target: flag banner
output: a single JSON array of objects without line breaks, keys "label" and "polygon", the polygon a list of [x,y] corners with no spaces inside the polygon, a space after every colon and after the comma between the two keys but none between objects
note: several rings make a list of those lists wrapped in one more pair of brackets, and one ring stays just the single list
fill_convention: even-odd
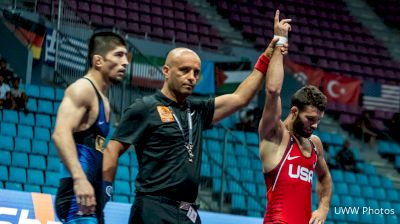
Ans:
[{"label": "flag banner", "polygon": [[11,13],[7,11],[4,11],[3,14],[7,21],[6,25],[9,29],[13,31],[20,41],[31,48],[33,58],[37,60],[40,59],[42,47],[46,33],[46,28],[44,25],[38,24],[22,17],[16,14]]},{"label": "flag banner", "polygon": [[323,81],[324,85],[323,90],[328,99],[328,102],[335,102],[339,103],[348,104],[358,105],[360,92],[361,92],[361,80],[344,76],[337,75],[335,74],[325,73]]},{"label": "flag banner", "polygon": [[400,110],[400,86],[396,86],[376,83],[368,81],[363,81],[363,107],[370,110],[379,110],[397,112]]},{"label": "flag banner", "polygon": [[307,65],[299,64],[288,59],[288,60],[285,61],[285,68],[289,70],[294,76],[298,81],[304,85],[309,84],[318,87],[321,85],[323,77],[325,73],[322,69],[317,68]]},{"label": "flag banner", "polygon": [[202,61],[200,74],[199,79],[193,91],[193,93],[194,93],[202,95],[207,95],[214,94],[215,92],[215,77],[214,66],[214,62],[210,61]]}]

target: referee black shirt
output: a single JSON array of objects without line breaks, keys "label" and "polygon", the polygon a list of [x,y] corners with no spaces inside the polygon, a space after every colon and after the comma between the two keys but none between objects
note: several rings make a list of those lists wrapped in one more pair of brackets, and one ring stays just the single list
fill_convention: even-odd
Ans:
[{"label": "referee black shirt", "polygon": [[[139,167],[139,171],[136,180],[136,193],[141,194],[162,195],[178,201],[194,202],[197,197],[200,173],[202,149],[201,138],[202,140],[202,130],[211,126],[214,112],[214,97],[207,100],[191,99],[187,97],[185,105],[180,105],[165,96],[160,90],[154,94],[137,100],[125,110],[120,123],[113,136],[112,140],[134,145],[136,150]],[[190,108],[193,126],[193,162],[189,162],[189,155],[184,143],[188,141],[189,135],[187,112],[188,105]],[[185,136],[183,137],[180,129],[169,108],[170,106],[181,124]]]}]

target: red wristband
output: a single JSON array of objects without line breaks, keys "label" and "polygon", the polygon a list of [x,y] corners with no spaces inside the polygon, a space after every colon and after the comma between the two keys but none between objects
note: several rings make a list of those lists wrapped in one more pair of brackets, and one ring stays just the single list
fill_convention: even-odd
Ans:
[{"label": "red wristband", "polygon": [[261,73],[266,74],[267,72],[269,61],[269,59],[264,55],[266,54],[262,54],[259,58],[254,67],[256,69],[261,72]]}]

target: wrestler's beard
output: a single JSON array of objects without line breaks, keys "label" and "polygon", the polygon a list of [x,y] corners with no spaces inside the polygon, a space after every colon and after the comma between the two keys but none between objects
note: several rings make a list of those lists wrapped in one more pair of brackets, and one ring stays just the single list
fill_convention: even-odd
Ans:
[{"label": "wrestler's beard", "polygon": [[305,131],[305,127],[298,114],[297,116],[293,123],[293,127],[294,133],[300,136],[305,138],[309,138],[312,134],[312,133],[310,134]]}]

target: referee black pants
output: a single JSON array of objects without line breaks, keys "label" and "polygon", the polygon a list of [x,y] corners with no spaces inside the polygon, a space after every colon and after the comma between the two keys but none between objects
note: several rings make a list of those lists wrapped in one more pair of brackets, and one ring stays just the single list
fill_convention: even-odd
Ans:
[{"label": "referee black pants", "polygon": [[200,218],[197,212],[197,206],[191,206],[197,214],[196,222],[192,222],[187,216],[188,210],[179,208],[180,202],[174,201],[170,199],[160,196],[146,195],[139,195],[141,196],[136,196],[135,201],[131,208],[131,211],[129,220],[129,224],[201,224]]}]

